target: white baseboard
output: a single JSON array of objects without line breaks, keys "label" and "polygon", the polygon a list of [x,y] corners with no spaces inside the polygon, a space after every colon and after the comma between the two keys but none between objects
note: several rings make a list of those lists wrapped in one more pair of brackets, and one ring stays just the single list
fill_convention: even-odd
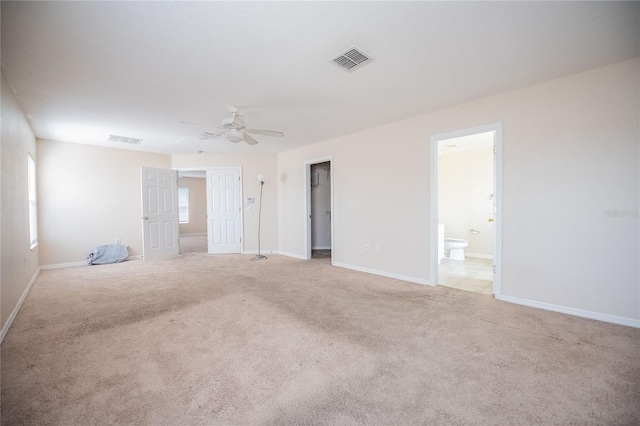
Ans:
[{"label": "white baseboard", "polygon": [[[40,267],[41,270],[45,270],[63,268],[69,267],[84,266],[89,266],[87,261],[86,260],[82,261],[72,262],[56,264],[42,265]],[[143,255],[134,255],[129,257],[124,261],[128,261],[138,259],[143,259]],[[98,265],[90,265],[93,266],[100,266]]]},{"label": "white baseboard", "polygon": [[306,256],[297,254],[279,251],[274,253],[279,254],[285,256],[299,259],[303,260],[307,260]]},{"label": "white baseboard", "polygon": [[189,234],[180,234],[179,237],[197,236],[207,236],[207,233],[193,233]]},{"label": "white baseboard", "polygon": [[484,259],[489,259],[489,260],[493,259],[493,256],[489,254],[470,253],[465,251],[465,256],[468,257]]},{"label": "white baseboard", "polygon": [[640,328],[640,319],[636,319],[612,315],[562,306],[532,300],[509,296],[501,295],[499,300],[540,309],[562,313],[595,320],[638,328]]},{"label": "white baseboard", "polygon": [[39,267],[35,272],[32,277],[30,281],[23,292],[19,300],[5,324],[0,331],[0,342],[1,344],[19,311],[22,305],[40,272],[41,268]]},{"label": "white baseboard", "polygon": [[[274,254],[279,254],[277,250],[275,250],[261,249],[260,252],[261,255]],[[241,253],[244,254],[249,254],[256,255],[258,254],[258,250],[245,250]]]},{"label": "white baseboard", "polygon": [[330,250],[331,248],[331,246],[314,246],[313,245],[312,250]]},{"label": "white baseboard", "polygon": [[41,270],[45,270],[62,268],[79,266],[88,265],[87,261],[86,260],[84,261],[72,262],[56,264],[42,265],[40,267]]},{"label": "white baseboard", "polygon": [[383,271],[381,271],[363,267],[346,264],[342,263],[334,262],[332,266],[340,267],[344,268],[386,277],[419,284],[426,285],[432,285],[429,280],[422,279],[414,277]]}]

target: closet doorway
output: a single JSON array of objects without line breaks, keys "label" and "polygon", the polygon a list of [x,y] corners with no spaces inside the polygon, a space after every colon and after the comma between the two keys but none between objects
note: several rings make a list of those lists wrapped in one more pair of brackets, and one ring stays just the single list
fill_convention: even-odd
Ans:
[{"label": "closet doorway", "polygon": [[331,157],[305,162],[306,184],[306,196],[307,206],[306,210],[307,236],[307,259],[333,259],[333,228],[332,224],[333,206],[333,183],[331,165]]}]

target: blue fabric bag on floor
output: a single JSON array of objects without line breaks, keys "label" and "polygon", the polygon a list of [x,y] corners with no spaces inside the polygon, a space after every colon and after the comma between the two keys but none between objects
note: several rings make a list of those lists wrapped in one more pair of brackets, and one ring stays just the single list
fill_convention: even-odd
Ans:
[{"label": "blue fabric bag on floor", "polygon": [[86,262],[90,265],[103,264],[108,264],[121,262],[127,259],[129,255],[127,246],[119,244],[114,244],[110,245],[104,245],[96,247],[89,255]]}]

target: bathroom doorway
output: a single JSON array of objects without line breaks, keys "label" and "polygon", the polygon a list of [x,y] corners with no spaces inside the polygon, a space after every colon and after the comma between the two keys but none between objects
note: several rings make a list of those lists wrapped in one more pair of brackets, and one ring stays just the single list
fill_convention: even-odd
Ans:
[{"label": "bathroom doorway", "polygon": [[332,222],[333,188],[331,164],[331,158],[324,158],[315,160],[305,163],[306,180],[307,218],[307,259],[333,259],[332,244],[333,231]]},{"label": "bathroom doorway", "polygon": [[432,283],[461,290],[500,297],[500,231],[500,183],[499,179],[501,135],[500,124],[496,124],[432,137],[432,206],[431,235],[438,236],[432,240]]}]

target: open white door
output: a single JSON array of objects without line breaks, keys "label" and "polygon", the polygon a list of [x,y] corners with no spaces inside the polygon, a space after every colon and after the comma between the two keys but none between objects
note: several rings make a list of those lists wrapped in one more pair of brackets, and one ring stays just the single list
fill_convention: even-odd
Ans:
[{"label": "open white door", "polygon": [[208,242],[208,253],[212,254],[231,253],[242,253],[242,223],[241,200],[241,174],[239,168],[216,168],[206,170],[207,188],[207,220]]},{"label": "open white door", "polygon": [[177,184],[177,171],[141,167],[142,220],[143,236],[143,258],[148,259],[179,254],[179,230]]}]

